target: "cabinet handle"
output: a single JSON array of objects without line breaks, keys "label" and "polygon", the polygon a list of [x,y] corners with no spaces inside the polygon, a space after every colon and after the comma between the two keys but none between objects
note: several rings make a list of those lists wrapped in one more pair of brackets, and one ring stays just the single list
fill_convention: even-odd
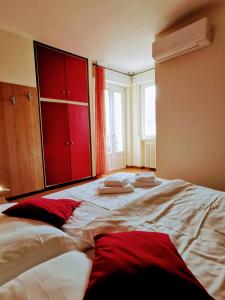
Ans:
[{"label": "cabinet handle", "polygon": [[69,145],[70,144],[68,140],[66,143],[66,145]]},{"label": "cabinet handle", "polygon": [[67,92],[68,95],[71,94],[71,93],[68,89]]},{"label": "cabinet handle", "polygon": [[62,93],[63,94],[67,93],[66,92],[63,88]]},{"label": "cabinet handle", "polygon": [[32,100],[33,96],[31,92],[29,92],[28,91],[27,96],[30,102]]},{"label": "cabinet handle", "polygon": [[71,141],[71,145],[74,145],[74,141]]},{"label": "cabinet handle", "polygon": [[17,100],[16,96],[12,96],[10,99],[10,101],[11,101],[13,105],[15,105]]}]

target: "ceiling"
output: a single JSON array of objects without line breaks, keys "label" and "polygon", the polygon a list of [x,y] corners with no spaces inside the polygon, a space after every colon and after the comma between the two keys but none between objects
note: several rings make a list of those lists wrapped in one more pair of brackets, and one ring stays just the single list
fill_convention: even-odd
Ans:
[{"label": "ceiling", "polygon": [[0,28],[25,35],[31,38],[79,55],[95,60],[100,64],[124,72],[132,72],[136,73],[152,67],[154,63],[151,56],[151,45],[154,40],[155,35],[181,18],[192,11],[210,3],[214,3],[218,0],[46,0],[0,0]]}]

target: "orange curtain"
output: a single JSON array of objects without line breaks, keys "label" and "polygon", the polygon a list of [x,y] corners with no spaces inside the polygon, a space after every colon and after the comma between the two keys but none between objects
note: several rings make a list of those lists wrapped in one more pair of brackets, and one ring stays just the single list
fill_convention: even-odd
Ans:
[{"label": "orange curtain", "polygon": [[105,80],[105,72],[104,68],[99,66],[95,66],[95,127],[96,149],[96,176],[100,176],[108,173],[107,159],[106,154],[106,136],[105,115],[105,104],[104,100]]}]

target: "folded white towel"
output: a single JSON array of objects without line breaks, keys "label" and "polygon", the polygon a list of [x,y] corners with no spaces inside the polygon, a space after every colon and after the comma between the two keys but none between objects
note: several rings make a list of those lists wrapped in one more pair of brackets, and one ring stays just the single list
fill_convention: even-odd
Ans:
[{"label": "folded white towel", "polygon": [[105,194],[113,194],[126,193],[133,192],[134,188],[131,184],[126,184],[125,186],[117,187],[107,187],[103,184],[105,183],[100,183],[98,187],[98,194],[102,195]]},{"label": "folded white towel", "polygon": [[150,182],[154,181],[155,177],[155,176],[154,172],[147,172],[145,173],[136,173],[136,177],[135,175],[136,181]]},{"label": "folded white towel", "polygon": [[115,176],[110,176],[105,179],[104,181],[104,185],[108,187],[120,187],[124,186],[128,183],[127,176],[121,175],[113,175]]},{"label": "folded white towel", "polygon": [[137,181],[132,181],[130,182],[133,186],[137,188],[140,187],[153,187],[158,185],[161,184],[162,181],[159,179],[155,179],[155,180],[151,182]]}]

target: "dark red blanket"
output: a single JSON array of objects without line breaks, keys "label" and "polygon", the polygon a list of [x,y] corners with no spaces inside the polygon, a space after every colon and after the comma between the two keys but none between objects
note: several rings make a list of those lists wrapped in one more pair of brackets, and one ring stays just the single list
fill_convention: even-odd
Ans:
[{"label": "dark red blanket", "polygon": [[84,300],[123,300],[154,299],[189,300],[212,300],[212,298],[187,267],[171,241],[168,235],[162,233],[134,231],[135,232],[112,233],[103,235],[99,235],[95,238],[96,254]]}]

